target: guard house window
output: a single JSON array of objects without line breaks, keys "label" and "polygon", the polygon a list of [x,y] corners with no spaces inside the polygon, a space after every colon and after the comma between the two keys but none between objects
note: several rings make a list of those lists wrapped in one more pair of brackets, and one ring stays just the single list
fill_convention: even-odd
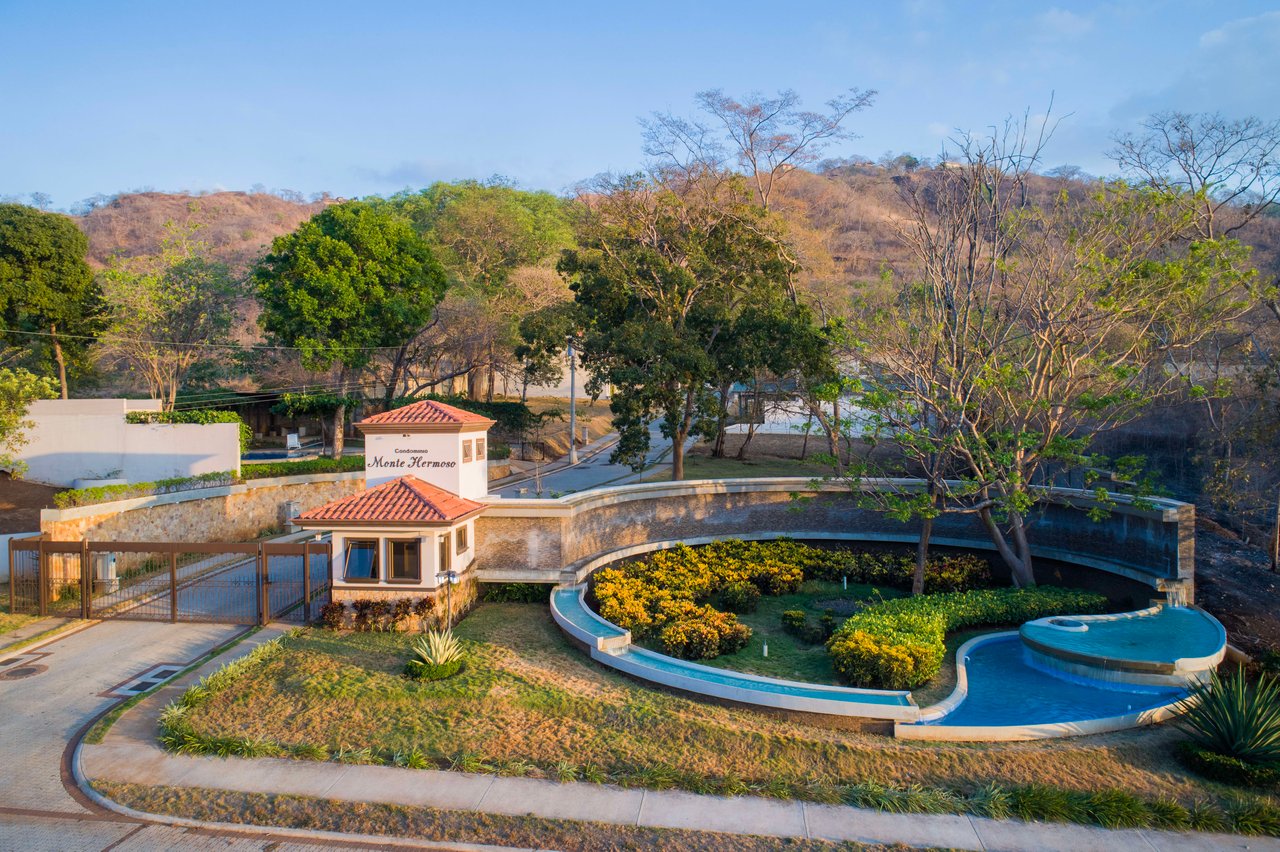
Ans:
[{"label": "guard house window", "polygon": [[345,551],[345,568],[344,579],[349,582],[378,582],[378,540],[347,540]]},{"label": "guard house window", "polygon": [[456,554],[462,554],[468,549],[468,527],[464,525],[458,528],[454,533],[456,540]]},{"label": "guard house window", "polygon": [[447,533],[439,537],[439,550],[438,571],[445,572],[449,571],[451,567],[450,548],[450,537]]},{"label": "guard house window", "polygon": [[389,580],[399,582],[421,582],[421,561],[420,542],[416,539],[410,540],[393,540],[388,542],[390,563]]},{"label": "guard house window", "polygon": [[472,444],[471,440],[466,440],[462,442],[462,460],[464,463],[472,461]]},{"label": "guard house window", "polygon": [[486,442],[484,438],[474,440],[476,449],[475,454],[477,460],[484,460],[486,457]]}]

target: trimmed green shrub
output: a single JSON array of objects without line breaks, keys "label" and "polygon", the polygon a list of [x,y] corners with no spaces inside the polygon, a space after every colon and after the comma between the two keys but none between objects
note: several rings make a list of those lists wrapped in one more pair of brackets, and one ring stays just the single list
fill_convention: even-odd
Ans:
[{"label": "trimmed green shrub", "polygon": [[323,458],[243,464],[241,470],[241,479],[246,480],[329,473],[364,471],[364,455],[351,455],[347,454],[340,459]]},{"label": "trimmed green shrub", "polygon": [[781,622],[785,631],[794,635],[801,635],[806,625],[807,615],[803,610],[786,610],[781,615]]},{"label": "trimmed green shrub", "polygon": [[697,615],[674,620],[661,630],[660,639],[665,652],[678,658],[691,660],[708,659],[724,654],[733,653],[746,646],[752,633],[747,626],[740,623],[734,615],[719,612],[708,607],[694,609]]},{"label": "trimmed green shrub", "polygon": [[1230,785],[1254,788],[1280,790],[1280,764],[1253,764],[1232,756],[1219,754],[1188,740],[1178,744],[1177,754],[1180,762],[1193,771],[1207,778]]},{"label": "trimmed green shrub", "polygon": [[1280,766],[1280,679],[1263,673],[1255,683],[1249,683],[1242,668],[1223,678],[1213,671],[1210,681],[1198,687],[1187,700],[1179,724],[1203,750],[1258,766]]},{"label": "trimmed green shrub", "polygon": [[484,601],[498,603],[523,603],[546,604],[550,594],[550,588],[547,584],[531,583],[480,583],[480,596]]},{"label": "trimmed green shrub", "polygon": [[405,674],[414,679],[431,681],[444,679],[455,675],[461,668],[463,657],[461,645],[451,630],[432,630],[415,640],[412,646],[417,658],[406,662]]},{"label": "trimmed green shrub", "polygon": [[725,608],[734,613],[743,614],[754,612],[758,607],[761,594],[757,586],[748,582],[737,582],[726,586],[722,594],[722,600]]},{"label": "trimmed green shrub", "polygon": [[906,690],[921,685],[937,674],[944,656],[946,633],[978,625],[1011,625],[1050,615],[1100,612],[1106,605],[1105,597],[1095,593],[1052,587],[1027,589],[992,589],[895,599],[872,605],[847,619],[827,643],[835,670],[855,686]]}]

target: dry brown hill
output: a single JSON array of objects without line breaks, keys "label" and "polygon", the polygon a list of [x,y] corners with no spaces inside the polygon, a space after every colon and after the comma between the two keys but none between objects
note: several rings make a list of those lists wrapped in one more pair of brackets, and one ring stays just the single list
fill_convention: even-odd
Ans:
[{"label": "dry brown hill", "polygon": [[264,254],[273,238],[289,232],[326,206],[330,201],[298,203],[265,193],[221,192],[198,196],[152,192],[124,194],[76,219],[89,238],[89,259],[94,266],[104,266],[112,256],[130,257],[157,253],[165,234],[165,222],[200,224],[196,238],[208,243],[214,256],[241,271]]}]

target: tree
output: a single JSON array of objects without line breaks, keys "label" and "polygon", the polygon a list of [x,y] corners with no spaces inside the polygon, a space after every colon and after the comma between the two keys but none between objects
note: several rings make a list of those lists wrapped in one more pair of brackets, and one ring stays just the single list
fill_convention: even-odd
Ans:
[{"label": "tree", "polygon": [[200,225],[168,222],[159,255],[115,260],[99,277],[108,308],[109,323],[98,351],[103,361],[124,366],[141,377],[152,397],[161,400],[165,409],[172,410],[178,394],[196,364],[220,362],[234,347],[231,335],[239,315],[239,304],[245,293],[243,283],[232,275],[227,265],[210,258],[208,245],[197,238]]},{"label": "tree", "polygon": [[[377,351],[402,348],[428,321],[445,291],[446,275],[426,242],[415,232],[408,220],[388,207],[364,202],[347,202],[326,208],[294,231],[273,241],[271,252],[257,265],[254,274],[263,311],[258,320],[272,341],[299,349],[303,365],[312,370],[340,368],[335,396],[348,397],[352,378],[369,365]],[[342,457],[346,406],[337,406],[333,412],[334,456]]]},{"label": "tree", "polygon": [[1039,486],[1089,464],[1092,436],[1130,421],[1154,401],[1187,391],[1195,347],[1246,309],[1247,252],[1230,240],[1193,240],[1200,197],[1156,188],[1101,183],[1083,203],[1064,193],[1048,206],[1027,203],[1024,186],[1045,137],[1011,122],[1000,136],[964,140],[964,164],[904,184],[911,215],[904,237],[917,255],[923,273],[864,323],[865,353],[878,375],[861,399],[908,458],[939,461],[925,466],[931,499],[899,504],[902,515],[928,517],[945,510],[976,514],[1020,587],[1034,584],[1027,520]]},{"label": "tree", "polygon": [[610,406],[621,438],[612,458],[640,465],[649,444],[648,423],[661,419],[662,434],[672,442],[672,478],[678,480],[684,477],[684,444],[713,420],[716,403],[710,390],[717,371],[716,347],[721,345],[739,311],[760,293],[783,292],[791,269],[777,249],[781,236],[763,209],[753,203],[741,178],[717,174],[702,176],[695,184],[672,187],[642,176],[600,179],[593,188],[580,239],[581,248],[564,252],[558,269],[571,280],[583,328],[582,360],[591,377],[587,389],[595,395],[606,381],[614,387]]},{"label": "tree", "polygon": [[1198,198],[1198,233],[1205,238],[1229,237],[1280,200],[1280,121],[1267,122],[1252,116],[1240,119],[1228,119],[1219,114],[1166,111],[1153,114],[1142,122],[1143,134],[1120,133],[1109,156],[1125,171],[1159,188],[1184,190]]},{"label": "tree", "polygon": [[100,293],[85,258],[88,248],[87,238],[69,217],[45,212],[21,205],[0,205],[0,316],[6,328],[20,333],[12,336],[11,343],[28,355],[28,365],[39,369],[56,366],[62,399],[69,397],[68,369],[75,375],[88,367],[88,348],[102,327],[103,306]]},{"label": "tree", "polygon": [[8,471],[14,476],[20,476],[27,466],[14,456],[26,442],[25,432],[34,425],[26,417],[31,403],[36,400],[51,398],[56,395],[56,387],[51,380],[37,376],[23,369],[0,368],[0,468]]}]

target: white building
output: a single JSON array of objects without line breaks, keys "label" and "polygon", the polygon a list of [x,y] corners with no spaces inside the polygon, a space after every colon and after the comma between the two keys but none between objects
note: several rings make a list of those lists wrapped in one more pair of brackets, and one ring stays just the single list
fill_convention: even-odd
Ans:
[{"label": "white building", "polygon": [[335,600],[363,597],[416,597],[436,589],[442,573],[464,574],[473,566],[475,550],[475,518],[486,508],[481,501],[488,494],[487,431],[495,421],[436,401],[424,401],[367,418],[355,426],[365,434],[366,491],[334,501],[298,516],[293,523],[304,528],[329,531],[333,541],[332,581]]}]

